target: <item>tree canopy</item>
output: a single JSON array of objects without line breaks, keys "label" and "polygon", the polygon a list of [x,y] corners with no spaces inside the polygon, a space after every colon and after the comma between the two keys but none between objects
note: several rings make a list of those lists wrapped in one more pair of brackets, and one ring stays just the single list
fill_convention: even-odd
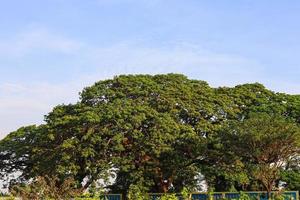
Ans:
[{"label": "tree canopy", "polygon": [[58,105],[46,116],[44,125],[23,127],[11,133],[0,142],[0,173],[3,180],[9,174],[19,172],[20,176],[11,185],[29,180],[36,177],[57,177],[57,184],[63,185],[66,180],[75,179],[77,188],[85,189],[99,179],[107,180],[115,175],[115,183],[107,187],[112,191],[126,193],[131,185],[138,185],[151,192],[181,191],[185,186],[197,191],[200,180],[205,179],[209,186],[217,190],[227,190],[231,188],[248,187],[258,184],[268,190],[268,186],[255,171],[257,167],[273,167],[277,162],[283,164],[277,167],[275,181],[284,180],[287,185],[298,186],[294,179],[290,179],[287,173],[300,168],[290,167],[285,163],[291,163],[299,154],[300,96],[272,92],[259,83],[239,85],[232,88],[227,87],[213,88],[203,81],[188,79],[185,75],[175,74],[165,75],[122,75],[108,80],[100,81],[82,91],[78,102],[70,105]]}]

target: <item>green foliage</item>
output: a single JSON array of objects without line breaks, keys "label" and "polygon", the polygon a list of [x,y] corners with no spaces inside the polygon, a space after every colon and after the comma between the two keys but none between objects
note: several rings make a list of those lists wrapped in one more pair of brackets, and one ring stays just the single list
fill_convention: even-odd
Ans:
[{"label": "green foliage", "polygon": [[275,200],[285,200],[285,198],[286,200],[285,195],[281,194],[277,195],[276,195],[272,198]]},{"label": "green foliage", "polygon": [[15,197],[11,196],[0,196],[0,200],[15,200]]},{"label": "green foliage", "polygon": [[208,200],[214,200],[213,190],[210,188],[208,191],[207,196],[208,194]]},{"label": "green foliage", "polygon": [[16,184],[11,186],[11,193],[13,196],[20,197],[24,200],[53,199],[65,199],[76,196],[82,191],[75,189],[74,190],[73,184],[74,186],[74,182],[72,179],[68,179],[63,182],[60,182],[58,178],[54,177],[47,177],[49,176],[41,177],[39,176],[33,180],[28,184]]},{"label": "green foliage", "polygon": [[159,200],[178,200],[177,196],[174,194],[165,194],[161,196]]},{"label": "green foliage", "polygon": [[129,190],[127,196],[128,200],[148,200],[149,198],[146,192],[137,185],[131,185],[129,188]]},{"label": "green foliage", "polygon": [[300,191],[300,157],[295,158],[297,159],[293,159],[288,162],[284,169],[282,169],[280,175],[281,181],[285,183],[284,186],[286,190],[296,191]]},{"label": "green foliage", "polygon": [[187,187],[184,187],[181,192],[181,197],[182,195],[183,200],[191,200],[192,198],[191,193],[188,189]]},{"label": "green foliage", "polygon": [[252,200],[250,196],[247,194],[241,191],[240,194],[239,200]]}]

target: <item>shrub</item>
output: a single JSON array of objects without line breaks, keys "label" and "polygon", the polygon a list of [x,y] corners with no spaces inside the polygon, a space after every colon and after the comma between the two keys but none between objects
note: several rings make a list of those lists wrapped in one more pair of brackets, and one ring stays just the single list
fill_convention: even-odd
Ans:
[{"label": "shrub", "polygon": [[178,199],[175,194],[163,194],[165,195],[161,196],[160,200],[178,200]]},{"label": "shrub", "polygon": [[149,199],[148,196],[139,186],[135,185],[131,185],[129,188],[129,190],[127,196],[128,200],[147,200]]}]

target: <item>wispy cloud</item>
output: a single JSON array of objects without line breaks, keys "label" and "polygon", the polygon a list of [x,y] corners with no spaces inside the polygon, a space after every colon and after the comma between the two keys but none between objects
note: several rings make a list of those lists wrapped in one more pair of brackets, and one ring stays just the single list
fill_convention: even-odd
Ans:
[{"label": "wispy cloud", "polygon": [[172,72],[183,73],[191,77],[206,80],[215,85],[231,85],[243,82],[252,81],[258,81],[259,75],[263,72],[263,67],[258,63],[252,60],[238,56],[218,53],[207,50],[199,46],[181,43],[158,47],[147,47],[133,43],[123,43],[104,48],[97,48],[93,47],[87,51],[84,55],[98,73],[107,76],[125,73],[149,73],[151,74]]},{"label": "wispy cloud", "polygon": [[0,84],[0,116],[1,120],[0,133],[0,138],[9,132],[14,130],[19,127],[26,125],[33,124],[39,124],[43,122],[43,116],[49,112],[55,106],[59,104],[66,103],[72,103],[76,102],[79,89],[78,85],[74,83],[67,83],[56,85],[45,83],[15,83],[11,84]]},{"label": "wispy cloud", "polygon": [[5,41],[1,41],[0,46],[0,56],[18,57],[25,56],[31,53],[35,53],[41,51],[48,51],[66,54],[71,54],[75,52],[80,49],[82,44],[76,41],[60,35],[53,33],[46,29],[42,28],[34,28],[29,30],[22,32],[11,38]]},{"label": "wispy cloud", "polygon": [[159,46],[151,46],[135,41],[128,41],[104,47],[97,46],[63,36],[44,29],[35,29],[20,34],[6,42],[0,41],[0,58],[4,56],[9,56],[13,59],[43,50],[47,50],[62,54],[66,54],[71,55],[61,65],[61,69],[67,66],[69,70],[73,67],[80,68],[82,71],[67,81],[52,84],[51,80],[22,82],[20,81],[12,81],[0,82],[0,117],[2,120],[0,128],[0,138],[9,132],[21,126],[36,123],[42,123],[44,115],[48,113],[55,105],[63,103],[72,103],[78,101],[78,93],[86,86],[90,85],[96,81],[109,78],[119,74],[137,74],[146,73],[150,74],[167,73],[171,72],[176,73],[182,73],[192,78],[204,80],[208,81],[212,86],[231,86],[242,83],[258,81],[264,83],[268,83],[271,89],[289,92],[299,93],[300,89],[289,88],[290,83],[286,83],[287,89],[278,83],[272,85],[275,81],[266,79],[264,75],[264,68],[260,63],[254,60],[240,56],[214,52],[201,46],[182,43],[177,43]]}]

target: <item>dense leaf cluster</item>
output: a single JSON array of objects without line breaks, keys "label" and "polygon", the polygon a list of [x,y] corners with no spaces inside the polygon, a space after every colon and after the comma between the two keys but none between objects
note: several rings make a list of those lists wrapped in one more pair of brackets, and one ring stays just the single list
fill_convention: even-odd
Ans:
[{"label": "dense leaf cluster", "polygon": [[18,172],[22,174],[14,182],[24,182],[36,177],[58,177],[57,184],[62,184],[70,178],[74,179],[78,188],[87,189],[91,184],[100,179],[108,180],[115,176],[115,183],[108,186],[111,191],[126,193],[132,185],[139,185],[144,191],[153,192],[180,191],[185,187],[195,190],[199,189],[199,181],[204,179],[210,187],[216,190],[245,189],[272,189],[283,179],[291,189],[299,189],[300,178],[289,174],[299,173],[299,165],[297,161],[299,150],[300,96],[272,92],[259,83],[239,85],[235,87],[211,88],[205,81],[191,80],[181,74],[169,74],[165,75],[122,75],[110,80],[101,81],[81,91],[79,103],[57,106],[46,116],[44,125],[23,127],[11,133],[0,142],[0,173],[3,180],[7,175]]}]

